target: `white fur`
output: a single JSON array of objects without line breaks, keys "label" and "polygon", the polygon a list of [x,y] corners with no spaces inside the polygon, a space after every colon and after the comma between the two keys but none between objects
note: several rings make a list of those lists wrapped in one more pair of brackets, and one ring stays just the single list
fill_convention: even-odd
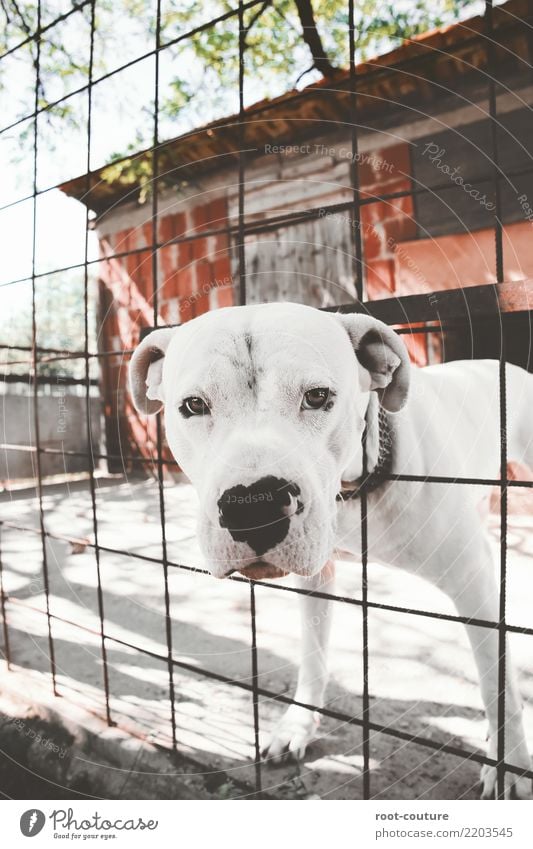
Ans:
[{"label": "white fur", "polygon": [[[355,480],[362,472],[361,439],[369,403],[376,405],[374,388],[390,411],[402,406],[409,378],[405,348],[396,334],[366,316],[338,316],[291,303],[231,308],[208,313],[174,330],[158,330],[157,346],[166,356],[146,368],[146,350],[150,337],[141,344],[132,361],[132,384],[138,409],[146,409],[138,390],[144,378],[151,399],[164,400],[167,440],[177,461],[196,487],[200,496],[199,538],[210,572],[219,578],[258,561],[246,543],[236,542],[219,523],[217,501],[223,491],[238,484],[249,485],[268,474],[299,483],[305,510],[291,519],[289,534],[279,546],[261,558],[280,571],[295,573],[302,587],[331,589],[334,575],[331,560],[335,547],[359,556],[361,547],[359,502],[338,503],[335,498],[343,481]],[[460,616],[498,621],[498,589],[480,504],[489,491],[488,487],[395,481],[378,488],[368,496],[369,558],[418,574],[440,587],[453,600]],[[498,478],[500,461],[498,362],[468,361],[412,370],[408,404],[391,418],[394,448],[393,472],[406,474]],[[323,707],[327,675],[326,659],[330,612],[328,601],[304,595],[302,599],[303,642],[296,700]],[[508,458],[533,466],[530,413],[533,408],[533,376],[512,365],[507,366]],[[497,718],[498,631],[467,625],[489,723],[490,755],[495,756]],[[318,718],[305,709],[291,705],[265,752],[276,761],[287,752],[301,756],[316,730]],[[517,692],[508,658],[508,683],[506,693],[506,761],[523,769],[530,766]],[[301,410],[302,394],[312,387],[328,387],[337,393],[330,412]],[[178,411],[183,398],[200,395],[210,406],[211,415],[186,419]],[[356,356],[367,332],[373,328],[382,340],[369,347],[372,364],[364,369]],[[523,798],[530,797],[530,781],[507,773],[506,788]],[[482,768],[482,796],[495,795],[495,769]],[[368,460],[370,468],[376,461],[377,443],[369,433]]]}]

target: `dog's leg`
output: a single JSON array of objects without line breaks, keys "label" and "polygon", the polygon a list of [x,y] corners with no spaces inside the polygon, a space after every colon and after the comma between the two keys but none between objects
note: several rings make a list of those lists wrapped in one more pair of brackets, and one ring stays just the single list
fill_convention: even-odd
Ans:
[{"label": "dog's leg", "polygon": [[[328,678],[327,659],[327,651],[332,614],[331,601],[310,595],[299,595],[302,621],[302,630],[301,663],[295,696],[295,701],[316,706],[322,707]],[[315,736],[319,723],[319,714],[298,705],[291,705],[286,712],[275,730],[269,743],[263,751],[263,757],[275,763],[280,762],[285,755],[298,759],[303,757],[307,746]],[[329,561],[319,573],[311,579],[298,578],[298,585],[301,589],[316,590],[326,593],[333,592],[334,574],[334,563]]]},{"label": "dog's leg", "polygon": [[[471,551],[467,562],[461,557],[449,571],[443,587],[455,604],[460,616],[495,621],[499,619],[498,591],[494,571],[494,563],[488,542],[484,539],[474,557]],[[498,702],[498,630],[467,624],[466,628],[478,670],[482,697],[485,707],[489,725],[489,757],[497,757]],[[522,707],[513,672],[508,643],[506,652],[505,731],[505,762],[523,769],[530,769],[531,763],[525,736],[522,718]],[[505,796],[510,798],[512,791],[521,799],[531,798],[531,780],[508,772],[505,777]],[[481,770],[482,798],[493,798],[496,790],[496,768],[485,764]]]}]

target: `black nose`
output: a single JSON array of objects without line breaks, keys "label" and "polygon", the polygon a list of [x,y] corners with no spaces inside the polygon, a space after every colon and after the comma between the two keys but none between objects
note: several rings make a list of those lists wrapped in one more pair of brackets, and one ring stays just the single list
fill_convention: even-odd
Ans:
[{"label": "black nose", "polygon": [[248,486],[238,485],[225,491],[218,501],[220,526],[228,530],[235,541],[246,542],[259,556],[277,545],[286,537],[289,529],[291,516],[302,512],[303,504],[299,499],[300,489],[295,483],[271,476],[266,476]]}]

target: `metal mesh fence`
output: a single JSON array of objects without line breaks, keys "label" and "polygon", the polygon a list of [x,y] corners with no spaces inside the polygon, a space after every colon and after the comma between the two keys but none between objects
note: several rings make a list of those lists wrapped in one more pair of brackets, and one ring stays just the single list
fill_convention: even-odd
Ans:
[{"label": "metal mesh fence", "polygon": [[[91,450],[90,389],[94,382],[90,368],[91,360],[129,356],[132,351],[91,351],[88,302],[90,270],[102,260],[89,257],[88,240],[92,221],[87,207],[84,261],[63,266],[54,271],[82,270],[84,277],[84,340],[79,349],[66,351],[37,344],[36,284],[43,274],[36,267],[37,204],[39,196],[50,189],[38,188],[37,169],[40,142],[39,117],[71,97],[84,95],[88,114],[86,142],[86,193],[90,199],[93,92],[96,84],[151,56],[155,63],[155,80],[151,161],[153,187],[151,198],[151,234],[153,327],[157,327],[159,312],[159,281],[158,252],[165,246],[193,241],[198,235],[184,234],[163,242],[160,238],[158,186],[162,143],[159,120],[160,56],[171,47],[226,22],[239,30],[238,223],[206,228],[202,236],[228,234],[234,241],[238,255],[238,302],[247,303],[246,237],[317,218],[325,212],[323,206],[270,217],[260,222],[247,220],[245,207],[247,123],[244,95],[245,77],[245,12],[261,6],[260,0],[244,3],[163,44],[161,37],[161,1],[156,8],[155,40],[148,51],[98,78],[94,75],[95,0],[85,0],[52,21],[42,22],[42,2],[38,3],[36,25],[22,42],[10,48],[0,60],[32,44],[34,50],[35,84],[33,111],[2,129],[2,135],[28,120],[33,121],[33,192],[2,207],[6,211],[27,200],[33,202],[33,249],[31,274],[3,285],[30,282],[32,289],[32,346],[18,349],[10,365],[25,364],[32,375],[34,444],[23,446],[2,445],[4,451],[28,451],[34,458],[39,510],[38,529],[5,519],[0,528],[40,535],[51,682],[57,694],[53,623],[60,618],[51,611],[47,539],[76,540],[48,530],[44,505],[42,458],[59,450],[41,444],[39,408],[40,391],[44,378],[38,373],[42,364],[79,360],[84,364],[84,376],[75,381],[85,388],[87,441],[93,539],[87,545],[94,550],[97,578],[98,628],[107,723],[113,723],[107,653],[109,643],[122,644],[165,663],[167,668],[172,746],[177,748],[175,670],[181,668],[251,693],[253,709],[256,795],[262,794],[262,766],[259,744],[259,703],[268,698],[286,705],[301,703],[259,685],[256,625],[256,583],[298,595],[304,590],[265,581],[250,581],[235,575],[228,580],[249,585],[251,681],[238,681],[208,669],[195,667],[176,657],[172,643],[169,569],[187,570],[208,575],[207,571],[171,560],[166,533],[164,466],[177,467],[177,462],[164,458],[162,424],[157,416],[157,457],[148,459],[135,457],[134,461],[156,466],[158,486],[162,555],[160,559],[100,543],[94,469],[100,461],[125,460],[117,455]],[[499,350],[501,475],[499,479],[389,474],[390,480],[427,482],[464,486],[500,487],[501,532],[498,621],[489,621],[375,602],[368,597],[368,522],[366,493],[361,496],[362,582],[360,599],[317,592],[318,596],[362,610],[363,710],[359,717],[318,705],[302,705],[320,714],[362,729],[364,767],[362,777],[364,799],[372,798],[370,763],[372,734],[380,734],[498,768],[498,796],[503,799],[505,772],[521,773],[533,779],[533,773],[520,770],[505,760],[504,731],[507,632],[533,636],[533,629],[506,623],[508,488],[532,488],[532,481],[507,479],[506,352],[503,328]],[[388,610],[398,614],[471,624],[499,631],[499,728],[496,760],[451,744],[446,744],[373,721],[369,689],[369,649],[368,616],[372,609]],[[486,91],[491,127],[491,167],[483,165],[479,180],[490,180],[493,202],[495,283],[439,293],[438,306],[425,294],[374,301],[366,300],[365,267],[361,228],[353,228],[353,274],[358,300],[333,309],[370,314],[396,327],[399,333],[413,334],[457,332],[457,321],[466,316],[475,323],[499,316],[504,326],[506,313],[529,311],[528,281],[505,282],[501,190],[503,181],[516,180],[533,169],[503,170],[499,163],[497,98],[498,76],[492,2],[485,2]],[[103,585],[105,578],[100,566],[101,552],[121,554],[160,566],[164,593],[164,615],[161,627],[165,635],[166,653],[160,655],[106,633]],[[57,24],[84,11],[90,14],[90,47],[87,82],[63,98],[43,105],[40,98],[40,54],[43,37]],[[358,89],[362,73],[356,65],[355,3],[347,0],[347,35],[349,58],[349,85],[352,200],[331,205],[326,211],[336,213],[349,212],[357,222],[364,206],[440,191],[450,186],[447,180],[430,188],[412,183],[409,189],[362,198],[358,181]],[[5,657],[10,662],[8,602],[21,607],[31,605],[3,591],[0,550],[0,588]],[[417,56],[404,60],[405,73],[416,73]],[[119,260],[145,249],[115,251],[110,257]],[[78,623],[62,619],[74,628],[91,631]],[[67,451],[72,457],[83,452]],[[295,96],[306,98],[305,90]]]}]

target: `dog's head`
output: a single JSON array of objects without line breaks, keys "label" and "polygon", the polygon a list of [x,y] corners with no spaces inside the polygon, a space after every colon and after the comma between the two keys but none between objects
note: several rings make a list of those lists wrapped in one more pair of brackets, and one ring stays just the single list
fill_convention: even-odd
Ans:
[{"label": "dog's head", "polygon": [[220,578],[238,570],[248,577],[278,577],[291,572],[310,577],[321,569],[333,550],[336,516],[336,497],[342,480],[354,480],[362,474],[362,435],[371,392],[376,390],[381,404],[389,411],[398,411],[406,401],[409,379],[409,359],[401,339],[384,324],[367,316],[330,314],[301,305],[284,303],[222,309],[204,314],[178,328],[154,330],[135,350],[130,367],[131,389],[136,409],[150,415],[164,407],[167,440],[175,458],[197,490],[200,498],[199,539],[211,573]]}]

